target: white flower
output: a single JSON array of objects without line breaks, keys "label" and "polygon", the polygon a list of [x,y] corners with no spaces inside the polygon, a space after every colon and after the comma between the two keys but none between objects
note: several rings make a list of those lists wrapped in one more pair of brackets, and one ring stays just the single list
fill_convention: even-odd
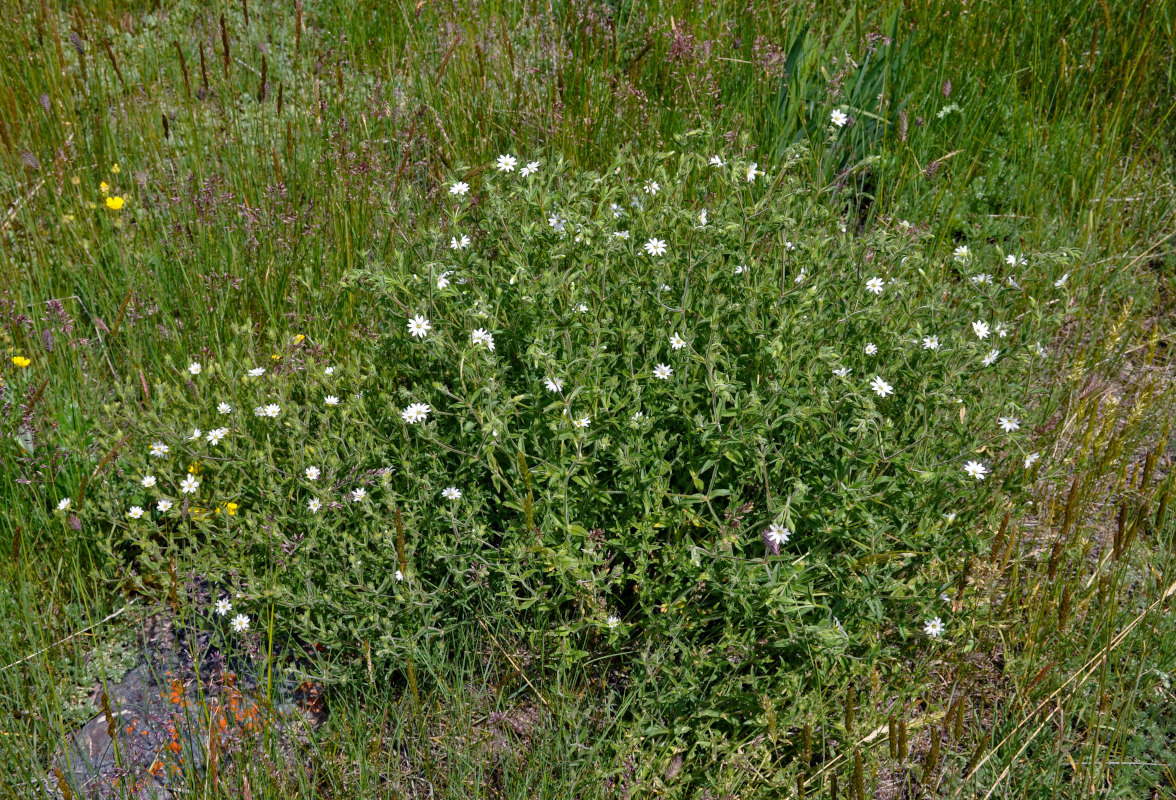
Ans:
[{"label": "white flower", "polygon": [[894,390],[892,386],[885,381],[880,376],[876,376],[871,382],[870,387],[878,396],[883,397],[893,394]]},{"label": "white flower", "polygon": [[273,418],[279,416],[281,412],[280,406],[277,404],[267,404],[264,408],[264,416]]},{"label": "white flower", "polygon": [[228,403],[220,402],[217,407],[218,413],[222,415],[229,415],[232,411],[232,407]]},{"label": "white flower", "polygon": [[975,461],[968,461],[964,467],[964,471],[970,476],[978,480],[983,480],[989,472],[988,468],[981,462]]},{"label": "white flower", "polygon": [[878,351],[878,347],[873,343],[867,343],[864,349],[865,355],[875,355]]},{"label": "white flower", "polygon": [[1005,261],[1010,267],[1022,266],[1026,264],[1026,260],[1023,255],[1018,254],[1016,255],[1011,254],[1006,256]]},{"label": "white flower", "polygon": [[217,601],[214,608],[216,614],[223,617],[232,609],[232,604],[228,599],[222,598]]},{"label": "white flower", "polygon": [[563,386],[563,381],[559,378],[549,378],[551,377],[545,379],[545,386],[547,390],[553,393],[557,393],[561,391]]},{"label": "white flower", "polygon": [[221,440],[229,432],[229,428],[220,428],[214,429],[208,432],[206,438],[210,445],[217,445]]},{"label": "white flower", "polygon": [[757,162],[752,162],[748,165],[745,178],[747,182],[754,182],[757,176],[764,174],[762,170],[759,170]]},{"label": "white flower", "polygon": [[610,210],[612,211],[614,218],[620,218],[623,214],[623,208],[619,204],[615,203],[610,203]]},{"label": "white flower", "polygon": [[591,421],[590,417],[584,416],[573,421],[573,426],[580,429],[586,429],[590,426]]},{"label": "white flower", "polygon": [[329,366],[324,369],[324,373],[327,377],[333,375],[335,369],[333,366]]},{"label": "white flower", "polygon": [[679,350],[686,346],[686,342],[675,332],[669,339],[672,350]]},{"label": "white flower", "polygon": [[550,227],[557,232],[563,232],[566,227],[566,221],[558,216],[559,215],[554,213],[547,220]]},{"label": "white flower", "polygon": [[401,582],[404,580],[404,576],[401,570],[397,569],[394,576],[396,581]]},{"label": "white flower", "polygon": [[998,421],[1001,429],[1006,432],[1012,432],[1017,431],[1020,427],[1020,421],[1014,417],[1000,417]]},{"label": "white flower", "polygon": [[953,255],[954,259],[959,262],[964,262],[970,258],[970,253],[969,249],[965,244],[954,248]]},{"label": "white flower", "polygon": [[492,352],[495,350],[495,346],[492,334],[484,329],[480,328],[473,331],[471,335],[471,343],[475,346],[482,345]]},{"label": "white flower", "polygon": [[71,504],[71,498],[65,496],[57,505],[57,511],[64,511],[70,508]]},{"label": "white flower", "polygon": [[989,325],[983,321],[974,321],[972,324],[972,328],[976,336],[980,339],[985,339],[989,336],[990,330]]},{"label": "white flower", "polygon": [[511,155],[507,154],[505,155],[499,155],[496,162],[496,167],[498,171],[508,173],[514,171],[515,167],[517,164],[517,159]]},{"label": "white flower", "polygon": [[308,510],[313,514],[317,513],[321,507],[321,501],[317,498],[312,498],[308,501],[307,506]]},{"label": "white flower", "polygon": [[169,447],[162,442],[157,441],[150,445],[150,455],[154,457],[161,458],[167,455],[169,451]]},{"label": "white flower", "polygon": [[798,284],[803,283],[807,276],[807,268],[802,267],[798,274],[794,278],[794,283]]},{"label": "white flower", "polygon": [[338,397],[333,395],[327,395],[324,399],[325,405],[330,406],[337,406],[340,402]]},{"label": "white flower", "polygon": [[611,629],[614,629],[619,626],[620,622],[620,618],[615,615],[611,615],[607,617],[606,622],[607,626]]},{"label": "white flower", "polygon": [[450,248],[454,250],[469,248],[471,241],[468,235],[463,234],[459,239],[456,237],[451,237]]},{"label": "white flower", "polygon": [[703,209],[700,213],[698,218],[699,220],[699,226],[697,227],[702,227],[706,226],[708,221],[707,216],[707,210]]},{"label": "white flower", "polygon": [[948,512],[943,515],[946,521],[950,523],[954,521],[957,517],[957,514],[954,512]]},{"label": "white flower", "polygon": [[438,276],[436,284],[438,290],[445,290],[450,284],[449,275],[453,273],[447,271]]},{"label": "white flower", "polygon": [[157,506],[157,510],[162,513],[166,512],[172,507],[173,503],[170,499],[163,498],[158,501]]},{"label": "white flower", "polygon": [[250,620],[248,616],[243,614],[238,614],[233,619],[231,624],[235,632],[242,633],[247,631],[250,625]]},{"label": "white flower", "polygon": [[1035,452],[1026,456],[1024,460],[1024,469],[1030,469],[1034,463],[1040,459],[1040,452]]},{"label": "white flower", "polygon": [[1034,352],[1040,357],[1046,357],[1047,353],[1046,349],[1042,346],[1040,342],[1036,342],[1034,349]]},{"label": "white flower", "polygon": [[659,363],[655,367],[653,371],[653,376],[659,379],[666,380],[670,378],[674,370],[668,365]]},{"label": "white flower", "polygon": [[193,432],[189,438],[192,442],[198,440],[202,437],[203,433],[199,428],[194,428]]},{"label": "white flower", "polygon": [[937,336],[933,335],[931,336],[923,337],[922,344],[923,348],[927,350],[939,350],[939,342]]},{"label": "white flower", "polygon": [[789,541],[792,532],[778,523],[771,523],[764,533],[764,538],[777,546],[785,544]]},{"label": "white flower", "polygon": [[150,488],[156,485],[157,481],[154,475],[145,475],[141,480],[141,485],[146,488]]},{"label": "white flower", "polygon": [[709,160],[709,164],[712,166],[720,167],[724,166],[724,162],[720,156],[716,154],[712,156]]},{"label": "white flower", "polygon": [[469,193],[469,187],[468,183],[461,181],[457,181],[451,185],[449,192],[452,195],[463,196]]},{"label": "white flower", "polygon": [[1057,288],[1062,288],[1068,280],[1070,273],[1065,273],[1063,276],[1054,282],[1054,286]]},{"label": "white flower", "polygon": [[181,483],[181,491],[185,494],[195,494],[200,484],[200,481],[192,475],[187,475]]},{"label": "white flower", "polygon": [[991,366],[998,358],[1000,353],[1000,349],[992,349],[982,360],[982,364],[986,367]]},{"label": "white flower", "polygon": [[1009,330],[1007,326],[1003,323],[998,323],[993,331],[1001,338],[1005,338],[1008,336]]},{"label": "white flower", "polygon": [[617,231],[613,232],[612,237],[624,240],[628,240],[629,236],[629,231],[625,230],[623,231]]},{"label": "white flower", "polygon": [[847,367],[843,366],[833,370],[833,374],[839,377],[847,377],[851,373],[852,369]]},{"label": "white flower", "polygon": [[407,325],[408,332],[415,338],[423,338],[427,336],[431,329],[431,324],[429,320],[420,315],[416,315],[408,320]]},{"label": "white flower", "polygon": [[848,116],[842,111],[838,109],[834,109],[831,113],[830,120],[833,125],[839,128],[844,127],[848,122]]},{"label": "white flower", "polygon": [[259,377],[265,374],[266,370],[264,367],[258,367],[249,370],[247,374],[251,377]]},{"label": "white flower", "polygon": [[991,284],[993,279],[991,274],[985,273],[981,273],[970,278],[971,282],[976,285]]},{"label": "white flower", "polygon": [[925,622],[924,629],[925,634],[932,638],[938,638],[944,633],[944,625],[940,618],[936,617]]},{"label": "white flower", "polygon": [[144,514],[144,510],[138,505],[130,507],[127,514],[131,519],[140,519]]},{"label": "white flower", "polygon": [[535,173],[539,170],[541,163],[540,161],[530,161],[525,166],[520,169],[520,176],[525,177]]},{"label": "white flower", "polygon": [[354,502],[359,502],[363,500],[366,496],[366,489],[360,487],[353,490],[351,494]]},{"label": "white flower", "polygon": [[644,186],[644,191],[648,194],[652,196],[657,194],[660,190],[660,185],[655,181],[647,181]]},{"label": "white flower", "polygon": [[401,416],[404,421],[409,424],[413,424],[425,421],[430,413],[430,408],[427,404],[419,403],[412,403],[401,412]]},{"label": "white flower", "polygon": [[665,241],[654,238],[650,238],[643,246],[645,251],[652,256],[660,256],[664,254],[667,249]]},{"label": "white flower", "polygon": [[453,501],[460,500],[463,494],[455,487],[448,487],[441,492],[443,498]]},{"label": "white flower", "polygon": [[581,303],[576,306],[574,310],[578,313],[587,313],[589,309],[586,304]]},{"label": "white flower", "polygon": [[631,417],[634,422],[638,422],[646,417],[642,411],[635,411]]},{"label": "white flower", "polygon": [[189,373],[193,376],[200,374],[202,370],[201,364],[197,362],[192,362],[188,368]]},{"label": "white flower", "polygon": [[734,274],[738,275],[742,274],[748,270],[747,265],[742,264],[735,266]]},{"label": "white flower", "polygon": [[884,282],[879,278],[875,277],[867,280],[866,285],[867,290],[877,295],[881,295],[884,290]]},{"label": "white flower", "polygon": [[306,469],[304,474],[308,480],[317,480],[320,476],[320,470],[315,466],[310,466],[306,468]]}]

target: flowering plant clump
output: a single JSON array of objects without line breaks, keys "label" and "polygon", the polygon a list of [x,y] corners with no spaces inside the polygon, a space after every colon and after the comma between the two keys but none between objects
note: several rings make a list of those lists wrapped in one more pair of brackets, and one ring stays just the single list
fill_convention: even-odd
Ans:
[{"label": "flowering plant clump", "polygon": [[[346,277],[374,342],[330,356],[300,337],[279,369],[263,370],[266,348],[235,346],[203,358],[198,376],[183,364],[153,390],[153,411],[138,414],[118,474],[83,513],[109,519],[109,549],[138,581],[175,557],[191,559],[233,599],[243,636],[251,617],[324,656],[315,674],[340,681],[404,663],[418,648],[440,646],[446,630],[491,616],[552,658],[587,661],[598,650],[681,655],[659,702],[688,706],[702,683],[734,686],[746,674],[782,676],[795,664],[929,636],[951,639],[951,610],[938,598],[966,555],[979,549],[979,528],[1000,496],[1015,496],[1048,461],[1039,440],[1049,403],[1028,406],[1030,378],[1049,367],[1048,343],[1065,306],[1051,276],[1063,255],[1031,255],[1010,265],[996,248],[974,246],[966,259],[936,254],[913,226],[896,224],[861,233],[789,165],[755,171],[736,154],[706,151],[620,159],[601,172],[576,173],[557,160],[499,155],[488,169],[455,172],[438,191],[443,221]],[[996,276],[982,283],[969,279],[982,269]]]}]

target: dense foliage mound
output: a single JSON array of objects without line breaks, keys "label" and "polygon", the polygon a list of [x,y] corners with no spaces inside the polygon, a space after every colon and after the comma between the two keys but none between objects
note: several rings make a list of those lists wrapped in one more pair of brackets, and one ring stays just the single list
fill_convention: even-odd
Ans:
[{"label": "dense foliage mound", "polygon": [[863,233],[848,226],[835,201],[785,166],[770,174],[683,143],[684,151],[619,159],[605,171],[578,173],[558,163],[500,158],[494,170],[458,174],[445,196],[445,221],[347,276],[345,290],[369,333],[348,352],[328,353],[309,339],[258,341],[247,331],[155,381],[152,410],[124,416],[132,432],[117,472],[82,510],[83,537],[101,528],[110,557],[129,564],[129,581],[149,590],[174,559],[199,562],[208,587],[198,611],[267,650],[264,629],[313,653],[315,676],[339,682],[405,666],[418,653],[444,647],[454,628],[488,623],[546,660],[658,669],[658,707],[670,717],[696,706],[702,691],[737,700],[745,683],[776,689],[817,663],[954,634],[945,592],[977,540],[993,492],[1015,496],[1040,468],[1032,433],[1049,409],[1027,396],[1064,305],[1063,257],[959,249],[949,263],[927,260],[919,229],[898,220]]}]

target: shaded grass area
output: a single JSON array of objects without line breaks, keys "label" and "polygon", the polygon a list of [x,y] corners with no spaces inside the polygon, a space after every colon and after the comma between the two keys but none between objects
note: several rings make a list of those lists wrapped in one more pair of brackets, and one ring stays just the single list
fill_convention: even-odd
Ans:
[{"label": "shaded grass area", "polygon": [[[1036,3],[800,6],[720,3],[261,4],[194,5],[5,3],[4,38],[13,44],[0,66],[5,354],[30,353],[36,375],[6,400],[0,558],[6,566],[0,663],[43,654],[4,672],[6,788],[13,797],[37,777],[63,730],[96,710],[81,695],[118,637],[74,636],[123,602],[100,588],[121,578],[51,508],[117,464],[105,403],[151,404],[162,394],[153,377],[208,352],[281,353],[295,331],[340,354],[359,349],[372,332],[350,272],[396,256],[419,228],[440,228],[439,202],[451,175],[477,179],[500,151],[548,154],[594,168],[619,149],[674,149],[676,134],[703,127],[733,151],[770,167],[794,141],[815,143],[803,168],[811,184],[844,204],[849,224],[871,227],[903,218],[931,232],[928,256],[944,261],[959,242],[996,244],[1006,253],[1073,248],[1071,324],[1056,344],[1070,354],[1056,459],[1069,465],[1078,482],[1042,487],[1034,508],[995,509],[984,530],[992,555],[959,570],[961,608],[972,612],[974,631],[950,656],[899,663],[871,659],[804,696],[767,696],[702,730],[675,730],[675,721],[626,718],[634,696],[657,690],[656,656],[645,675],[616,676],[594,664],[567,674],[511,664],[523,654],[467,625],[455,631],[456,644],[420,666],[424,697],[412,698],[403,679],[340,691],[330,723],[294,754],[274,743],[268,758],[309,768],[250,772],[253,796],[424,796],[428,782],[445,792],[513,796],[798,794],[798,774],[809,793],[869,789],[907,796],[923,791],[1033,797],[1048,791],[1133,797],[1172,784],[1171,666],[1172,492],[1165,422],[1170,415],[1170,286],[1173,274],[1172,118],[1174,13],[1172,4]],[[825,140],[826,119],[835,107],[853,117],[845,137]],[[106,209],[100,181],[128,202],[119,216]],[[16,437],[36,436],[32,456]]]}]

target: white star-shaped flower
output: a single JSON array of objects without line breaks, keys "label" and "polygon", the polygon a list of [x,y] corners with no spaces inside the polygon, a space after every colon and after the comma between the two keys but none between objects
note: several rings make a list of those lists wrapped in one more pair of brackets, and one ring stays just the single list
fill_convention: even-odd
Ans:
[{"label": "white star-shaped flower", "polygon": [[871,389],[880,397],[885,397],[894,393],[893,387],[879,376],[877,376],[871,381],[870,385]]},{"label": "white star-shaped flower", "polygon": [[429,320],[420,315],[415,315],[407,321],[407,329],[411,336],[415,338],[424,338],[428,335],[432,328],[431,324]]},{"label": "white star-shaped flower", "polygon": [[977,461],[969,461],[964,465],[964,470],[969,476],[979,480],[983,480],[989,472],[988,468],[981,462]]}]

